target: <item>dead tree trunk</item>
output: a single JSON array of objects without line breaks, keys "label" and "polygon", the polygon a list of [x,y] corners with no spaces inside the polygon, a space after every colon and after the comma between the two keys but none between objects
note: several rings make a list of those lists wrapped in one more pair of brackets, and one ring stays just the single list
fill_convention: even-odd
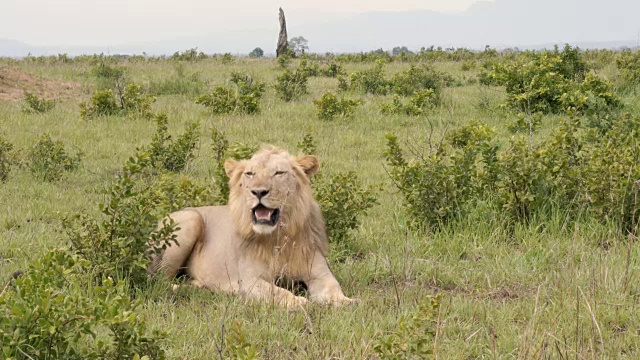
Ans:
[{"label": "dead tree trunk", "polygon": [[278,57],[287,53],[288,51],[288,38],[287,33],[285,16],[282,8],[279,8],[279,15],[280,31],[277,46],[276,52],[276,56]]}]

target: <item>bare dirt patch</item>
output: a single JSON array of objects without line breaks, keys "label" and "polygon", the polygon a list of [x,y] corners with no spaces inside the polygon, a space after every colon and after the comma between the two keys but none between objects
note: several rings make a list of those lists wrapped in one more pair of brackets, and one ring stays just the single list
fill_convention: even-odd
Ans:
[{"label": "bare dirt patch", "polygon": [[81,84],[71,81],[66,81],[47,79],[6,67],[0,67],[0,100],[17,100],[22,99],[24,95],[24,91],[30,92],[47,99],[52,99],[69,98],[79,93]]}]

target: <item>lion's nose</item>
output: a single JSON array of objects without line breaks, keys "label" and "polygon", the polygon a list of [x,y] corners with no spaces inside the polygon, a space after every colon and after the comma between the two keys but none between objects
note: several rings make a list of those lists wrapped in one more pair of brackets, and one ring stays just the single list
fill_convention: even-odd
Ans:
[{"label": "lion's nose", "polygon": [[260,200],[269,193],[269,190],[261,189],[257,189],[259,190],[252,190],[251,193],[255,195],[258,199],[259,200]]}]

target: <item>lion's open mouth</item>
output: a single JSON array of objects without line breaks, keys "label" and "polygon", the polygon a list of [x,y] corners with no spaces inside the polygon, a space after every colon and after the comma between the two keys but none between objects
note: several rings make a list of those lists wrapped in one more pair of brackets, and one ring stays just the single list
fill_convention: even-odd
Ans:
[{"label": "lion's open mouth", "polygon": [[279,209],[271,209],[266,207],[261,204],[252,209],[252,218],[253,224],[261,224],[273,226],[277,224],[279,217]]}]

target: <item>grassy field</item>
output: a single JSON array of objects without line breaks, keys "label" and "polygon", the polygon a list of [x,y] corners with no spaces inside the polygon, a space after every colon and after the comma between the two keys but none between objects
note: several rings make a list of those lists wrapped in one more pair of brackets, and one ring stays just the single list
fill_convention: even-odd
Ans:
[{"label": "grassy field", "polygon": [[[412,144],[424,150],[433,125],[435,139],[451,127],[479,119],[492,127],[504,142],[512,135],[505,125],[512,115],[496,106],[504,101],[504,88],[481,86],[474,80],[480,68],[463,71],[459,62],[437,62],[432,65],[459,80],[461,86],[443,88],[443,104],[424,116],[381,115],[379,105],[392,97],[348,92],[346,97],[363,100],[353,117],[321,122],[312,101],[328,90],[337,92],[337,79],[316,76],[309,79],[309,94],[289,104],[279,99],[271,85],[282,71],[274,59],[237,59],[231,65],[208,59],[195,62],[120,62],[126,68],[128,80],[146,86],[181,73],[196,74],[209,85],[225,84],[232,71],[247,72],[268,84],[259,115],[213,115],[194,101],[195,95],[159,95],[152,109],[168,113],[170,134],[179,134],[190,122],[199,121],[201,134],[195,158],[183,173],[210,184],[215,160],[211,149],[210,128],[223,129],[230,141],[248,144],[272,144],[297,152],[296,145],[310,128],[316,142],[323,175],[352,169],[364,183],[379,186],[378,205],[370,210],[353,236],[361,255],[330,264],[346,295],[362,300],[358,305],[338,309],[311,305],[303,311],[293,312],[199,289],[183,288],[174,295],[167,286],[155,285],[144,296],[143,317],[152,329],[161,329],[170,335],[165,347],[171,359],[213,359],[223,352],[225,334],[236,319],[241,321],[243,334],[264,359],[375,358],[374,343],[397,327],[402,315],[414,314],[428,296],[439,295],[440,305],[432,335],[425,337],[436,359],[516,358],[640,359],[640,280],[639,243],[612,227],[590,220],[567,222],[561,211],[509,230],[502,226],[501,213],[477,207],[471,214],[437,231],[421,231],[408,227],[402,198],[391,184],[384,161],[385,133],[394,132],[403,144]],[[2,61],[0,67],[52,81],[71,81],[79,85],[61,95],[54,109],[44,114],[24,114],[22,100],[0,100],[0,133],[24,154],[45,131],[64,143],[71,152],[84,152],[80,168],[56,182],[40,182],[26,168],[15,168],[0,187],[0,256],[0,279],[6,279],[14,270],[23,269],[48,250],[67,245],[60,223],[60,215],[81,212],[98,213],[97,204],[105,199],[101,191],[138,147],[149,144],[156,125],[150,120],[115,116],[84,120],[79,115],[79,102],[88,100],[97,85],[90,63],[56,63],[45,65],[27,61]],[[627,111],[639,116],[640,98],[631,91],[622,97]],[[561,115],[546,115],[542,120],[541,135],[560,125]],[[385,66],[388,75],[410,67],[408,63],[394,62]],[[613,63],[598,72],[605,77],[615,78],[617,70]],[[369,68],[371,64],[344,64],[348,73]]]}]

